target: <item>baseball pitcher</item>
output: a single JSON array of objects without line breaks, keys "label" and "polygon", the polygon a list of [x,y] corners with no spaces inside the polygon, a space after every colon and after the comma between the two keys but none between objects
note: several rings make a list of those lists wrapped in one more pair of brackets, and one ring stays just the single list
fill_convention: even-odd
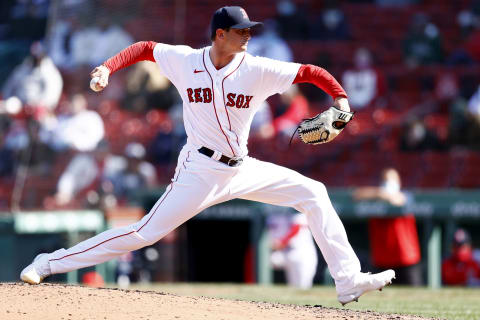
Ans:
[{"label": "baseball pitcher", "polygon": [[175,85],[183,100],[183,117],[188,139],[179,155],[176,170],[169,186],[147,215],[138,222],[126,227],[106,231],[69,248],[39,255],[20,273],[21,280],[35,285],[51,274],[63,273],[101,263],[126,253],[155,243],[171,231],[206,208],[216,204],[237,198],[291,207],[305,215],[314,238],[324,257],[335,283],[339,302],[345,304],[358,299],[365,292],[384,288],[395,276],[393,269],[375,274],[361,272],[360,263],[349,242],[343,225],[332,205],[324,185],[289,169],[248,156],[247,145],[250,124],[261,103],[271,95],[284,92],[293,84],[308,82],[317,86],[333,97],[335,105],[315,118],[305,120],[299,127],[299,134],[303,141],[310,144],[326,143],[335,138],[352,118],[346,93],[333,76],[321,67],[278,61],[246,54],[251,28],[261,26],[259,22],[251,21],[243,7],[222,7],[213,14],[211,22],[211,46],[197,49],[182,45],[171,45],[150,41],[134,43],[96,68],[91,73],[93,90],[99,91],[106,87],[110,76],[120,69],[144,60],[155,62],[159,71]]}]

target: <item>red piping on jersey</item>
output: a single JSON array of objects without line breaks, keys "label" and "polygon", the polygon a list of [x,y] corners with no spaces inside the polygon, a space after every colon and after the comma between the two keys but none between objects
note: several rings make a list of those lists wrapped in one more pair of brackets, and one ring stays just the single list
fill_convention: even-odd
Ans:
[{"label": "red piping on jersey", "polygon": [[229,129],[235,134],[237,142],[237,145],[240,147],[238,139],[238,135],[231,129],[231,125],[227,108],[226,107],[225,99],[224,86],[224,82],[226,78],[227,78],[237,70],[238,70],[243,61],[245,57],[245,53],[242,58],[242,59],[237,67],[238,68],[236,68],[222,80],[222,92],[223,96],[224,106],[229,124]]},{"label": "red piping on jersey", "polygon": [[[163,203],[163,202],[166,197],[166,194],[165,196],[154,211],[152,215],[150,217],[137,231],[138,232],[150,221],[156,212],[161,203]],[[180,167],[179,169],[176,180],[174,177],[174,181],[172,181],[171,187],[169,191],[170,192],[173,188],[173,182],[177,182],[180,174]],[[186,158],[182,163],[184,167],[185,167],[184,163],[188,160],[189,156],[189,154],[188,153]]]},{"label": "red piping on jersey", "polygon": [[185,162],[189,162],[187,161],[190,155],[190,151],[188,151],[186,160],[183,162],[183,165],[186,170]]},{"label": "red piping on jersey", "polygon": [[[161,205],[173,188],[173,183],[178,181],[178,180],[180,173],[180,168],[177,175],[177,177],[173,179],[175,180],[170,184],[170,189],[164,194],[163,198],[153,210],[153,212],[149,218],[138,230],[134,230],[127,233],[116,236],[103,241],[93,246],[82,251],[63,256],[63,257],[55,259],[50,259],[49,262],[54,261],[58,261],[63,259],[69,257],[83,253],[84,253],[97,247],[105,243],[115,239],[129,235],[136,232],[140,232],[142,228],[148,224],[157,211],[158,207]],[[184,163],[188,160],[189,154],[188,155],[186,159],[183,163],[184,167],[185,167]]]},{"label": "red piping on jersey", "polygon": [[[206,50],[204,49],[202,56],[204,66],[211,80],[212,88],[212,100],[215,113],[217,121],[219,125],[221,131],[225,137],[230,148],[234,157],[236,156],[231,145],[227,136],[223,130],[220,123],[216,110],[215,101],[215,96],[214,92],[213,79],[211,75],[206,66],[205,61],[205,52]],[[227,112],[227,116],[228,118],[228,114]]]}]

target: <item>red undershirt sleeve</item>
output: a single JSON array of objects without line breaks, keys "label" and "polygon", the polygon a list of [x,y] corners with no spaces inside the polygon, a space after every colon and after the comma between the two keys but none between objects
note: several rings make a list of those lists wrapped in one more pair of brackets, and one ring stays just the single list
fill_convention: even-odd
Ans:
[{"label": "red undershirt sleeve", "polygon": [[294,78],[293,84],[300,83],[311,83],[323,90],[327,93],[334,99],[338,97],[348,97],[346,93],[342,87],[338,82],[329,72],[322,68],[314,65],[306,64],[308,65],[302,65],[299,69],[295,79]]},{"label": "red undershirt sleeve", "polygon": [[110,75],[121,69],[129,66],[135,63],[145,60],[155,62],[153,54],[153,49],[157,43],[153,41],[142,41],[133,44],[123,50],[114,56],[105,61],[103,64],[105,66],[110,70]]}]

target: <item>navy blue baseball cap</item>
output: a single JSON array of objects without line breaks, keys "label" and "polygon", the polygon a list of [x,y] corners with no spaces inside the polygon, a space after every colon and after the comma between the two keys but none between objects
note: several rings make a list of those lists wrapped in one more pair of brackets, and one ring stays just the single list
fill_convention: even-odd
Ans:
[{"label": "navy blue baseball cap", "polygon": [[227,6],[219,9],[214,13],[211,22],[211,34],[212,38],[214,37],[217,29],[228,29],[226,28],[240,29],[251,28],[256,26],[260,26],[264,23],[254,21],[250,21],[249,17],[244,9],[238,6]]}]

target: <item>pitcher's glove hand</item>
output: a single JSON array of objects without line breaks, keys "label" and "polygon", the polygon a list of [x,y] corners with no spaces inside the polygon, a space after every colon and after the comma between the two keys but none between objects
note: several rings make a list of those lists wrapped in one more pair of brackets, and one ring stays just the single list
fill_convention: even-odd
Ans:
[{"label": "pitcher's glove hand", "polygon": [[330,142],[336,137],[353,118],[354,112],[343,111],[333,106],[327,110],[319,114],[312,118],[306,119],[301,122],[298,127],[299,137],[304,143],[313,145]]}]

